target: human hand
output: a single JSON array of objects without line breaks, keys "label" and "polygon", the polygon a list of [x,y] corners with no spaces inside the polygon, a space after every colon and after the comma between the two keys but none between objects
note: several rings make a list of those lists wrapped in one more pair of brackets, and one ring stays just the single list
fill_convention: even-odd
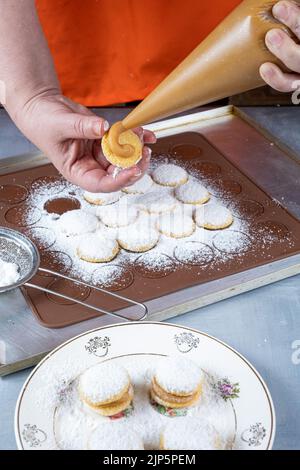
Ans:
[{"label": "human hand", "polygon": [[[260,74],[267,84],[279,91],[284,92],[289,92],[294,91],[299,88],[300,80],[300,46],[285,32],[280,29],[273,29],[266,34],[266,44],[269,50],[278,58],[282,61],[284,65],[294,73],[288,73],[284,72],[277,65],[270,63],[263,64],[260,68]],[[291,1],[281,1],[273,6],[273,16],[289,28],[295,35],[300,40],[300,10],[299,5]]]},{"label": "human hand", "polygon": [[[106,160],[101,149],[101,138],[109,127],[108,122],[97,116],[85,107],[70,100],[61,94],[56,89],[37,96],[27,102],[13,117],[14,121],[26,136],[48,157],[63,176],[71,182],[90,192],[113,192],[132,184],[140,178],[148,168],[152,151],[146,145],[143,149],[143,156],[139,163],[130,169],[123,170],[113,177],[115,167]],[[134,130],[144,143],[153,143],[157,140],[152,132],[139,128]]]}]

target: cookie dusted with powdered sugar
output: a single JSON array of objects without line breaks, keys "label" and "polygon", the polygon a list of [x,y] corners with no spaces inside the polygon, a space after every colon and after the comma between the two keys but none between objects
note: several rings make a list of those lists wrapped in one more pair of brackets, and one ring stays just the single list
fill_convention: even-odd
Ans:
[{"label": "cookie dusted with powdered sugar", "polygon": [[179,203],[173,196],[166,191],[162,193],[157,191],[155,191],[139,196],[136,200],[136,204],[140,209],[148,212],[151,214],[159,214],[171,211],[177,208]]},{"label": "cookie dusted with powdered sugar", "polygon": [[153,181],[150,175],[146,174],[144,176],[132,185],[124,188],[122,191],[125,193],[130,194],[144,194],[150,190],[153,184]]},{"label": "cookie dusted with powdered sugar", "polygon": [[118,241],[120,246],[124,249],[133,252],[145,252],[151,250],[158,243],[159,237],[159,233],[156,228],[144,219],[143,221],[137,223],[130,226],[119,229],[118,236]]},{"label": "cookie dusted with powdered sugar", "polygon": [[140,437],[134,430],[127,427],[125,429],[123,424],[115,422],[111,422],[100,425],[93,430],[90,434],[88,438],[87,448],[90,450],[106,450],[104,451],[113,450],[144,450],[143,440]]},{"label": "cookie dusted with powdered sugar", "polygon": [[99,220],[95,215],[80,209],[69,211],[62,214],[60,218],[57,222],[62,233],[66,234],[68,236],[85,235],[83,234],[91,233],[96,231],[99,225]]},{"label": "cookie dusted with powdered sugar", "polygon": [[195,212],[194,217],[196,224],[200,227],[210,230],[218,230],[227,228],[232,225],[234,220],[231,211],[225,207],[221,205],[217,204],[209,204],[198,208]]},{"label": "cookie dusted with powdered sugar", "polygon": [[92,263],[103,263],[108,262],[114,259],[117,255],[119,251],[119,246],[117,241],[113,239],[105,237],[100,234],[96,233],[88,235],[80,240],[78,244],[76,252],[79,258],[85,261]]},{"label": "cookie dusted with powdered sugar", "polygon": [[196,229],[196,225],[191,216],[187,214],[185,214],[183,210],[179,210],[160,215],[158,218],[156,225],[160,233],[164,234],[165,236],[178,239],[188,237],[192,235]]},{"label": "cookie dusted with powdered sugar", "polygon": [[161,450],[221,450],[223,446],[219,435],[213,425],[208,422],[203,422],[203,419],[189,418],[179,418],[166,426],[161,434],[160,445]]},{"label": "cookie dusted with powdered sugar", "polygon": [[175,189],[175,195],[178,200],[186,204],[191,204],[196,205],[203,204],[209,201],[210,197],[210,193],[208,191],[203,185],[196,181],[190,180],[185,184],[180,186]]},{"label": "cookie dusted with powdered sugar", "polygon": [[120,202],[111,206],[104,207],[97,210],[97,215],[106,226],[113,228],[125,227],[136,222],[139,214],[138,208],[132,205]]},{"label": "cookie dusted with powdered sugar", "polygon": [[188,181],[189,175],[184,169],[177,165],[173,164],[162,164],[155,169],[152,174],[152,177],[155,182],[160,185],[170,187],[176,187],[184,184]]},{"label": "cookie dusted with powdered sugar", "polygon": [[102,206],[103,205],[109,205],[114,203],[118,201],[122,196],[122,195],[121,191],[119,191],[108,193],[93,193],[85,191],[83,194],[84,199],[91,204],[96,205]]}]

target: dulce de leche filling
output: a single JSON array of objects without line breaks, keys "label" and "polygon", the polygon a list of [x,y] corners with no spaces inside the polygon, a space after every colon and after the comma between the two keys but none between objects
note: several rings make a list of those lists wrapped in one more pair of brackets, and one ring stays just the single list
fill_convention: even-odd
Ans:
[{"label": "dulce de leche filling", "polygon": [[134,148],[132,145],[128,144],[120,144],[120,137],[123,132],[127,131],[127,130],[123,125],[121,121],[120,121],[113,124],[108,133],[108,141],[111,151],[116,155],[123,158],[129,158],[133,156],[134,154]]}]

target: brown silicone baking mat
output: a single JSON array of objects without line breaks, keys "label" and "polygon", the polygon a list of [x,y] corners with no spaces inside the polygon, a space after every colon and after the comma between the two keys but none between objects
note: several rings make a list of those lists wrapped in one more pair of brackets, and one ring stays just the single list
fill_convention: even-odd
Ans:
[{"label": "brown silicone baking mat", "polygon": [[[141,266],[137,263],[122,269],[121,282],[106,286],[110,290],[137,301],[145,302],[189,287],[234,274],[300,253],[300,222],[244,175],[200,134],[194,131],[160,139],[153,147],[153,159],[158,158],[184,162],[188,170],[202,178],[209,187],[212,193],[221,198],[223,203],[232,209],[235,216],[247,221],[247,233],[241,233],[242,238],[247,238],[250,242],[242,253],[231,253],[226,262],[214,260],[215,251],[221,249],[217,242],[205,247],[207,255],[202,262],[190,263],[180,261],[176,255],[176,250],[171,260],[171,268],[153,271],[145,265]],[[28,209],[28,196],[33,186],[54,183],[60,178],[54,167],[50,164],[0,176],[0,225],[21,231],[33,239],[37,243],[41,256],[41,266],[67,274],[72,261],[66,254],[58,254],[50,247],[40,246],[32,235],[32,229],[39,226],[39,212],[31,220],[31,227],[26,226],[24,215]],[[89,309],[30,288],[23,288],[27,300],[38,321],[47,327],[56,328],[80,322],[99,315]],[[53,288],[57,291],[74,297],[110,311],[116,311],[128,306],[124,303],[93,290],[52,277],[37,275],[33,281],[39,285]],[[71,193],[69,198],[59,201],[60,213],[81,206]],[[118,265],[118,257],[113,262]]]}]

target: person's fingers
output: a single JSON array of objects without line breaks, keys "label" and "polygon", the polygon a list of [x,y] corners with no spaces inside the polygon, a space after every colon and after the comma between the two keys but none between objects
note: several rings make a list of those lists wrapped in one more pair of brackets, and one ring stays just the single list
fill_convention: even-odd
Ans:
[{"label": "person's fingers", "polygon": [[149,130],[145,130],[144,128],[143,132],[144,142],[149,144],[154,143],[155,143],[157,139],[156,138],[155,134],[151,131]]},{"label": "person's fingers", "polygon": [[143,152],[143,156],[142,158],[138,164],[138,166],[143,174],[148,170],[151,158],[151,156],[152,150],[148,147],[144,147]]},{"label": "person's fingers", "polygon": [[137,167],[133,167],[133,168],[122,170],[115,176],[112,174],[107,174],[99,183],[102,192],[110,192],[119,190],[127,186],[131,185],[133,181],[134,181],[141,176],[141,170]]},{"label": "person's fingers", "polygon": [[266,35],[265,41],[268,48],[273,54],[277,57],[291,70],[296,72],[300,72],[300,47],[283,31],[279,29],[271,29]]},{"label": "person's fingers", "polygon": [[62,96],[61,99],[62,102],[73,112],[88,116],[92,116],[96,117],[96,116],[90,109],[79,103],[73,101],[67,97],[66,96]]},{"label": "person's fingers", "polygon": [[264,63],[260,68],[260,73],[264,81],[273,88],[281,92],[290,92],[296,90],[300,85],[300,75],[294,74],[285,73],[276,65],[272,63]]},{"label": "person's fingers", "polygon": [[156,141],[156,137],[154,133],[152,131],[141,128],[143,127],[139,127],[132,130],[138,135],[138,136],[143,143],[155,143]]},{"label": "person's fingers", "polygon": [[300,39],[300,10],[298,6],[294,3],[290,1],[280,1],[275,4],[272,11],[275,18],[285,25],[289,27],[294,34]]},{"label": "person's fingers", "polygon": [[60,130],[61,133],[65,139],[71,138],[72,139],[100,139],[109,128],[109,123],[105,119],[92,115],[90,116],[74,113],[67,114],[63,114],[62,117],[61,122],[59,122]]},{"label": "person's fingers", "polygon": [[105,157],[102,150],[101,144],[101,140],[96,140],[93,142],[93,146],[92,153],[97,162],[101,165],[101,167],[107,170],[109,168],[110,164],[106,158]]},{"label": "person's fingers", "polygon": [[88,191],[95,192],[110,192],[119,190],[126,186],[130,185],[133,180],[141,175],[141,169],[136,166],[123,170],[116,175],[111,174],[114,166],[110,166],[107,170],[103,169],[99,163],[90,155],[84,155],[78,160],[74,161],[71,154],[77,152],[77,145],[79,141],[77,140],[69,151],[69,157],[61,170],[62,174],[70,181],[75,184]]},{"label": "person's fingers", "polygon": [[143,129],[140,127],[138,127],[131,130],[138,136],[141,141],[142,142],[143,142],[144,132],[143,134]]}]

